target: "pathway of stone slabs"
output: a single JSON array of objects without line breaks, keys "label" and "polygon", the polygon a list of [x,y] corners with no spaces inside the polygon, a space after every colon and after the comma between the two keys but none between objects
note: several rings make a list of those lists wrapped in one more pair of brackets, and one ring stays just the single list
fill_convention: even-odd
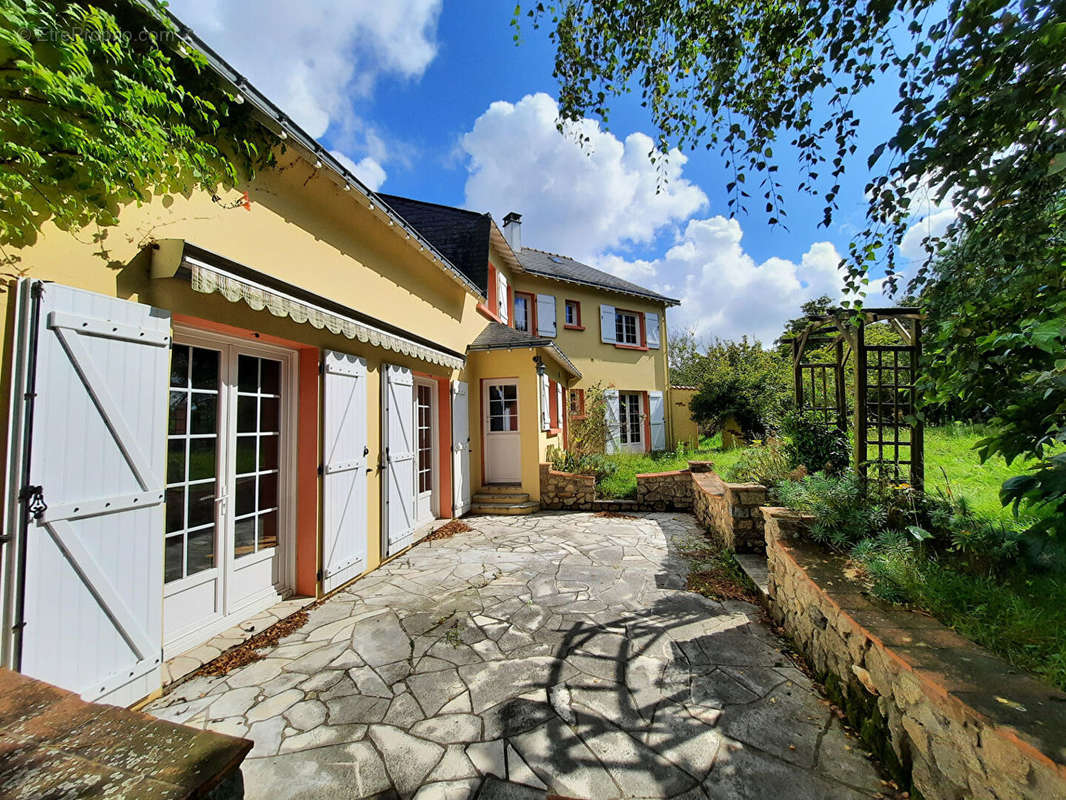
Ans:
[{"label": "pathway of stone slabs", "polygon": [[250,738],[256,743],[242,768],[247,799],[390,797],[459,798],[474,796],[543,797],[550,792],[572,798],[855,798],[875,796],[883,786],[858,743],[847,735],[807,678],[790,663],[753,605],[714,601],[684,590],[688,561],[679,553],[706,546],[703,532],[689,515],[648,514],[629,520],[574,513],[468,520],[475,530],[417,546],[311,611],[309,622],[255,662],[221,677],[198,677],[179,686],[148,709],[161,718]]}]

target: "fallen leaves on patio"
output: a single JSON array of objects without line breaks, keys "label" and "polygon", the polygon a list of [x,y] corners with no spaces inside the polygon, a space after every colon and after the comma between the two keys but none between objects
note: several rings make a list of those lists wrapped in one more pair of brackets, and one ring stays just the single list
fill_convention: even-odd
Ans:
[{"label": "fallen leaves on patio", "polygon": [[757,605],[760,599],[755,591],[741,582],[725,567],[716,566],[709,569],[691,571],[688,575],[685,583],[687,589],[715,599],[722,599],[743,600]]},{"label": "fallen leaves on patio", "polygon": [[448,538],[458,533],[468,532],[474,529],[465,523],[458,519],[454,519],[440,527],[425,537],[423,541],[430,541]]},{"label": "fallen leaves on patio", "polygon": [[612,511],[599,511],[594,514],[594,516],[604,518],[627,519],[638,519],[637,516],[622,512]]},{"label": "fallen leaves on patio", "polygon": [[310,606],[294,613],[251,637],[243,643],[223,652],[219,657],[201,667],[193,674],[216,675],[224,675],[236,669],[266,657],[258,651],[276,646],[279,640],[301,628],[307,623]]}]

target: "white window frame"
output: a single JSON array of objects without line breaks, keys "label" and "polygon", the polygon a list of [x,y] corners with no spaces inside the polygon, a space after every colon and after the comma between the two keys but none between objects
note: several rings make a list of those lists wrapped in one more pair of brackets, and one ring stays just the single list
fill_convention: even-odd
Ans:
[{"label": "white window frame", "polygon": [[[632,346],[640,346],[641,342],[640,329],[640,319],[637,313],[619,310],[615,310],[615,343],[619,345]],[[629,340],[626,328],[626,320],[632,320],[633,330],[633,337],[632,341]]]}]

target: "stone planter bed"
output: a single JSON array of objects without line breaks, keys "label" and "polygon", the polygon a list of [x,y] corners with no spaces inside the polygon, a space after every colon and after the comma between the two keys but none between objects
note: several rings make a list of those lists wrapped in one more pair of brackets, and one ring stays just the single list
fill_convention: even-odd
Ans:
[{"label": "stone planter bed", "polygon": [[926,615],[879,603],[860,592],[860,586],[847,575],[847,561],[802,538],[807,519],[786,509],[763,508],[769,571],[769,605],[773,619],[787,631],[869,746],[926,800],[956,800],[960,798],[1066,798],[1066,694],[1025,674]]}]

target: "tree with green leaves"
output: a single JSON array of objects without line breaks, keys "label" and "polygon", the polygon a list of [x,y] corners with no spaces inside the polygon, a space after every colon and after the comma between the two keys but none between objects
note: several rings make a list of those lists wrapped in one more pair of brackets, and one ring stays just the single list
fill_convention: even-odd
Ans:
[{"label": "tree with green leaves", "polygon": [[743,338],[739,341],[716,340],[703,355],[702,379],[697,392],[689,404],[693,419],[713,430],[720,430],[731,419],[736,421],[747,439],[761,438],[780,423],[791,401],[791,373],[788,362],[773,350],[765,350],[759,341]]},{"label": "tree with green leaves", "polygon": [[[774,0],[664,0],[628,3],[611,0],[544,0],[524,7],[534,26],[546,26],[556,51],[554,73],[559,82],[560,124],[590,116],[609,124],[612,102],[622,94],[638,92],[656,130],[658,154],[703,147],[721,153],[727,173],[730,213],[744,212],[757,202],[773,225],[784,221],[787,212],[779,164],[797,164],[801,174],[796,189],[820,202],[826,227],[838,212],[841,177],[859,157],[875,171],[867,188],[867,227],[852,243],[847,260],[847,289],[861,290],[870,266],[881,265],[895,287],[896,249],[911,221],[917,194],[926,190],[938,201],[950,199],[958,215],[957,229],[967,229],[977,222],[1010,239],[1039,243],[1043,228],[1030,223],[1066,186],[1066,81],[1066,1],[1000,0],[890,0],[781,3]],[[896,85],[896,129],[868,152],[859,153],[861,124],[852,102],[875,83]]]},{"label": "tree with green leaves", "polygon": [[927,312],[923,390],[928,400],[926,416],[952,415],[988,422],[989,435],[979,444],[982,457],[1034,458],[1039,460],[1031,472],[1008,480],[1000,494],[1005,502],[1028,503],[1043,516],[1037,527],[1066,536],[1066,403],[1066,202],[1066,198],[1048,206],[1030,226],[1046,225],[1045,248],[1020,252],[998,227],[978,225],[935,260],[922,303]]},{"label": "tree with green leaves", "polygon": [[249,177],[256,167],[269,162],[276,138],[254,120],[250,107],[228,93],[206,67],[203,55],[185,47],[161,6],[132,1],[68,2],[61,0],[0,0],[0,246],[9,261],[16,257],[5,250],[32,244],[48,220],[65,230],[114,224],[122,206],[146,201],[156,195],[183,194],[197,188],[211,191]]}]

